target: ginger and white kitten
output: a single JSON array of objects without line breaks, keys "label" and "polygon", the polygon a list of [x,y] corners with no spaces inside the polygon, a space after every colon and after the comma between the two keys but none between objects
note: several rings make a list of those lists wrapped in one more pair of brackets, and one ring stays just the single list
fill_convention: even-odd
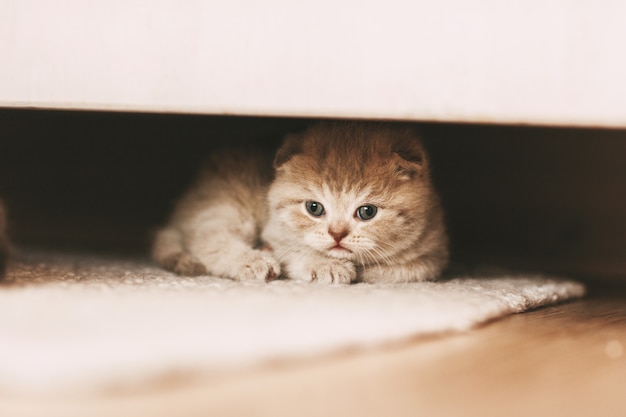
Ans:
[{"label": "ginger and white kitten", "polygon": [[313,282],[346,284],[357,281],[372,282],[406,282],[436,279],[447,264],[448,253],[442,208],[429,176],[428,158],[416,133],[409,127],[383,124],[348,122],[317,123],[301,134],[288,136],[272,160],[259,153],[226,152],[215,155],[202,172],[198,181],[180,201],[168,226],[158,233],[153,249],[154,259],[163,266],[184,275],[210,274],[229,278],[271,280],[282,273],[289,278]]}]

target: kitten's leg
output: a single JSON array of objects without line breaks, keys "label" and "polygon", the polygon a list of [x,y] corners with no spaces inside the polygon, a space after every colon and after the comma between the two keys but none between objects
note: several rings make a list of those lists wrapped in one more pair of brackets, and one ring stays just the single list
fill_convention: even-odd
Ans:
[{"label": "kitten's leg", "polygon": [[[175,258],[176,266],[192,260],[194,265],[199,263],[208,274],[235,279],[253,279],[268,280],[280,275],[280,265],[269,251],[256,250],[259,238],[259,229],[265,220],[266,202],[266,187],[271,178],[271,157],[262,153],[230,149],[214,153],[203,167],[196,182],[178,203],[170,221],[170,230],[159,236],[161,249],[155,258],[167,261]],[[185,273],[187,268],[177,268],[181,273]]]},{"label": "kitten's leg", "polygon": [[280,273],[280,265],[269,252],[252,249],[245,244],[235,239],[231,236],[232,238],[203,243],[202,248],[198,248],[193,252],[201,261],[211,274],[218,276],[240,280],[252,280],[256,279],[266,281],[276,278]]},{"label": "kitten's leg", "polygon": [[325,284],[350,284],[356,277],[356,272],[355,265],[349,261],[325,257],[315,253],[302,253],[296,252],[290,254],[283,259],[288,276],[293,279]]},{"label": "kitten's leg", "polygon": [[[254,279],[269,280],[274,278],[280,274],[280,267],[269,251],[254,250],[238,236],[220,229],[209,231],[206,225],[199,234],[187,239],[187,249],[183,246],[181,233],[172,228],[167,228],[158,232],[153,249],[153,259],[164,268],[186,276],[194,276],[210,274],[235,279]],[[199,235],[208,235],[214,237],[210,239],[199,239]]]},{"label": "kitten's leg", "polygon": [[185,251],[182,242],[182,237],[179,231],[173,228],[166,228],[159,231],[156,235],[152,251],[152,256],[155,261],[164,268],[175,272],[181,275],[189,276],[206,275],[207,271],[203,264],[197,259]]},{"label": "kitten's leg", "polygon": [[204,212],[202,221],[194,222],[193,233],[189,229],[185,235],[185,245],[191,255],[202,263],[210,274],[223,277],[241,280],[257,279],[267,281],[277,277],[281,271],[280,266],[270,251],[253,249],[254,244],[257,238],[256,225],[254,219],[246,219],[245,213],[232,214],[232,208],[225,214],[222,209],[215,208]]}]

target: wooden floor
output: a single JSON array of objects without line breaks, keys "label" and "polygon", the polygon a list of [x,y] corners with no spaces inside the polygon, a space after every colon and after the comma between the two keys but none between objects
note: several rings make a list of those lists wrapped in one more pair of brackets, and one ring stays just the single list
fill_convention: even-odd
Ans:
[{"label": "wooden floor", "polygon": [[37,400],[26,398],[0,399],[0,416],[186,416],[371,416],[626,416],[626,288],[591,288],[589,296],[582,300],[512,316],[463,334],[411,341],[404,344],[368,352],[350,353],[204,380],[180,381],[155,388],[148,392],[115,394],[100,398]]}]

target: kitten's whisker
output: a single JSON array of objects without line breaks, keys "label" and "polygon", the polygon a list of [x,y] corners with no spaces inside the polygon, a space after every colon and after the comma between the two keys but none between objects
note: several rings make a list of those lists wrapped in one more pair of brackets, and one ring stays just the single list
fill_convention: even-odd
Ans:
[{"label": "kitten's whisker", "polygon": [[386,255],[384,251],[377,247],[373,247],[372,250],[383,263],[387,266],[392,266],[392,260],[390,256]]},{"label": "kitten's whisker", "polygon": [[373,248],[372,249],[368,249],[362,252],[366,262],[362,262],[363,265],[372,266],[370,265],[375,265],[379,267],[380,267],[380,263],[376,257],[371,253]]},{"label": "kitten's whisker", "polygon": [[297,253],[303,255],[307,256],[317,251],[305,245],[299,244],[294,245],[292,239],[283,239],[281,243],[288,243],[280,250],[274,250],[274,256],[280,261],[284,261],[292,255]]}]

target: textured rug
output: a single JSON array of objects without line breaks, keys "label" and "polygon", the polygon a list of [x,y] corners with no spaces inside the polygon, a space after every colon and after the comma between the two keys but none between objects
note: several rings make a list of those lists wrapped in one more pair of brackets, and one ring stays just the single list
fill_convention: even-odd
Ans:
[{"label": "textured rug", "polygon": [[584,286],[576,282],[540,276],[527,276],[483,278],[459,278],[441,282],[388,285],[359,284],[348,286],[326,286],[288,281],[260,282],[238,282],[210,277],[188,278],[175,276],[147,262],[74,255],[29,252],[20,254],[8,271],[6,283],[0,287],[0,393],[24,394],[87,393],[147,384],[171,375],[230,370],[269,361],[317,356],[350,348],[371,347],[424,335],[466,330],[491,319],[584,295]]}]

